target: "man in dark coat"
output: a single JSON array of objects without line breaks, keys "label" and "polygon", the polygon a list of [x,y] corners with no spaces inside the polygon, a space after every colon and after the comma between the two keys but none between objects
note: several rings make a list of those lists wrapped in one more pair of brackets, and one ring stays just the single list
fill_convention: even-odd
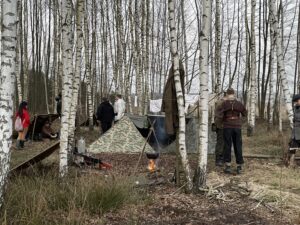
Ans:
[{"label": "man in dark coat", "polygon": [[224,173],[231,173],[231,148],[233,143],[237,166],[237,174],[240,174],[242,171],[242,164],[244,163],[242,151],[242,136],[241,131],[242,121],[241,116],[246,118],[247,112],[244,105],[239,101],[235,97],[235,93],[233,89],[229,88],[226,93],[226,100],[222,104],[219,111],[218,111],[216,116],[223,119],[223,124],[224,146],[224,156],[225,166]]},{"label": "man in dark coat", "polygon": [[[174,75],[173,64],[169,71],[168,79],[164,88],[162,103],[161,110],[163,112],[165,112],[165,127],[166,133],[171,135],[175,133],[175,129],[179,128],[179,123],[178,110],[176,92],[175,86]],[[180,62],[179,65],[180,78],[183,95],[184,95],[184,71],[182,62]]]},{"label": "man in dark coat", "polygon": [[115,115],[113,107],[105,96],[104,98],[103,96],[102,103],[98,106],[97,111],[97,121],[98,119],[101,123],[102,133],[104,133],[109,129],[110,129],[114,120]]}]

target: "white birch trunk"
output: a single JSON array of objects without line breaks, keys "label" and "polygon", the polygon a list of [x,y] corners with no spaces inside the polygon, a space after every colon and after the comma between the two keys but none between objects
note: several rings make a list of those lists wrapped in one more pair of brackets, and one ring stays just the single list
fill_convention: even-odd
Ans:
[{"label": "white birch trunk", "polygon": [[70,126],[69,143],[69,148],[71,152],[71,150],[74,145],[75,123],[77,109],[80,81],[81,67],[81,63],[83,43],[83,30],[82,24],[83,14],[85,7],[85,0],[78,0],[77,3],[76,27],[77,36],[76,45],[76,63],[74,80],[73,85],[72,99],[71,103],[70,114],[69,122]]},{"label": "white birch trunk", "polygon": [[195,177],[196,177],[196,184],[197,188],[202,188],[206,186],[207,163],[208,145],[208,111],[209,105],[208,107],[209,90],[208,81],[209,73],[208,75],[209,69],[208,63],[209,41],[210,29],[211,29],[210,25],[211,21],[211,4],[209,0],[203,0],[202,30],[201,30],[199,35],[200,39],[200,70],[199,74],[200,84],[200,96],[199,107],[200,111],[199,126],[199,137],[198,162],[198,166]]},{"label": "white birch trunk", "polygon": [[89,125],[89,129],[92,130],[93,128],[93,113],[92,94],[91,73],[90,63],[89,44],[89,28],[88,23],[87,16],[86,14],[84,19],[85,33],[85,61],[86,75],[86,79],[87,97],[88,117]]},{"label": "white birch trunk", "polygon": [[191,177],[191,172],[187,156],[185,134],[186,130],[185,123],[185,118],[184,105],[183,92],[181,86],[180,76],[179,69],[179,56],[177,50],[177,41],[176,36],[177,38],[175,27],[175,19],[174,4],[174,0],[169,0],[168,8],[169,10],[169,25],[170,29],[171,47],[171,51],[173,63],[174,76],[176,93],[178,109],[179,121],[178,141],[179,145],[179,151],[181,158],[183,169],[185,173],[187,184],[187,189],[192,191],[193,185]]},{"label": "white birch trunk", "polygon": [[72,59],[73,52],[72,25],[72,0],[66,0],[62,2],[62,9],[61,7],[62,15],[62,42],[63,78],[62,101],[62,110],[61,125],[60,148],[60,165],[59,170],[61,178],[66,175],[68,171],[68,152],[69,144],[68,146],[69,128],[70,128],[69,123],[70,110],[72,95],[72,82],[73,78]]},{"label": "white birch trunk", "polygon": [[275,95],[274,90],[274,80],[275,82],[274,73],[274,66],[273,68],[274,63],[275,59],[274,61],[275,47],[276,45],[274,37],[274,27],[272,26],[270,26],[270,49],[269,72],[270,76],[269,87],[269,113],[268,120],[269,118],[268,124],[270,129],[273,125],[273,119]]},{"label": "white birch trunk", "polygon": [[1,122],[0,131],[0,206],[2,205],[5,185],[6,179],[9,171],[10,155],[10,150],[12,143],[12,139],[13,109],[13,103],[15,90],[16,60],[16,35],[17,13],[17,1],[4,0],[2,3],[2,18],[1,47],[1,67],[0,92],[0,124]]},{"label": "white birch trunk", "polygon": [[278,71],[280,75],[281,79],[281,84],[283,93],[284,101],[285,99],[286,108],[291,128],[293,125],[293,112],[291,98],[292,98],[289,87],[288,83],[287,76],[285,69],[281,42],[282,38],[280,37],[279,26],[277,19],[277,15],[276,13],[277,11],[275,7],[276,3],[276,0],[269,0],[269,6],[270,14],[271,26],[273,26],[274,32],[274,37],[276,45],[276,50],[278,65]]},{"label": "white birch trunk", "polygon": [[252,0],[251,9],[251,41],[250,45],[251,63],[250,76],[251,80],[250,93],[250,103],[249,118],[250,136],[251,134],[252,136],[255,125],[256,104],[257,92],[257,85],[256,66],[256,50],[255,37],[256,39],[255,32],[255,14],[256,0]]}]

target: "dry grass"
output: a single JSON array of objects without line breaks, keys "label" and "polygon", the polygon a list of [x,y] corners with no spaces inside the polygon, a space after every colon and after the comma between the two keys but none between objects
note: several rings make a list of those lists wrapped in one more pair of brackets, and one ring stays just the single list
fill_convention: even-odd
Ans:
[{"label": "dry grass", "polygon": [[99,176],[80,176],[74,172],[68,177],[62,180],[56,176],[58,170],[43,171],[40,168],[39,171],[33,171],[29,174],[12,178],[9,182],[3,208],[2,207],[0,223],[4,225],[9,224],[15,224],[19,225],[26,224],[38,225],[47,224],[93,224],[92,220],[97,224],[101,224],[101,215],[106,212],[116,209],[125,204],[131,204],[140,200],[139,193],[133,190],[132,183],[129,179]]}]

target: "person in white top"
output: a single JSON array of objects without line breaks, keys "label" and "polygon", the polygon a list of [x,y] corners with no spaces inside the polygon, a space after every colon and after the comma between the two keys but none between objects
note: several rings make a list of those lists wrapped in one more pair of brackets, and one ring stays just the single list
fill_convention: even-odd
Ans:
[{"label": "person in white top", "polygon": [[124,115],[126,107],[126,103],[125,102],[122,98],[122,95],[118,94],[117,96],[116,94],[114,106],[115,117],[115,121],[119,121]]}]

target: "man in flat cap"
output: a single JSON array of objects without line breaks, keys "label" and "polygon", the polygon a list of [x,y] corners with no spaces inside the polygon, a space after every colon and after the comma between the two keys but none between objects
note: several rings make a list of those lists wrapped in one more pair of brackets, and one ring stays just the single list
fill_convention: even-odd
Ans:
[{"label": "man in flat cap", "polygon": [[245,107],[241,102],[236,99],[235,95],[235,91],[230,87],[226,92],[226,100],[222,104],[218,112],[217,116],[223,120],[224,150],[224,158],[225,166],[224,173],[231,173],[231,148],[233,144],[236,161],[237,167],[236,173],[239,174],[242,172],[242,166],[244,162],[243,158],[242,149],[242,136],[241,132],[242,122],[242,117],[246,117],[247,113]]}]

